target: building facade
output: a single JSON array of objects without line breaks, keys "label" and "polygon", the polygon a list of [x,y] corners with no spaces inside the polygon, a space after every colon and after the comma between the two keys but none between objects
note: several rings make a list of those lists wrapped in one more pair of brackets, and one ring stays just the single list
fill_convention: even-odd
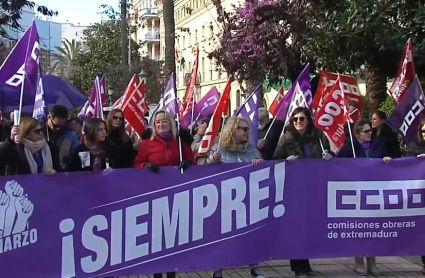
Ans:
[{"label": "building facade", "polygon": [[[199,48],[198,73],[195,94],[197,99],[202,98],[214,85],[220,93],[224,90],[228,77],[226,73],[217,71],[214,61],[208,58],[208,53],[219,47],[219,35],[221,31],[221,27],[217,20],[217,15],[215,7],[211,0],[176,0],[174,3],[175,7],[176,41],[176,52],[178,56],[176,60],[176,79],[178,95],[180,99],[184,96],[187,84],[189,80],[195,57],[194,55],[195,49]],[[232,87],[230,109],[232,111],[241,105],[245,99],[242,94],[238,82],[233,82]],[[163,60],[165,51],[165,35],[163,23],[160,32],[161,38],[161,57]],[[232,3],[237,4],[236,0],[226,0],[222,3],[227,8],[231,8]],[[162,22],[162,13],[159,14]]]},{"label": "building facade", "polygon": [[61,23],[62,29],[62,39],[63,41],[67,40],[71,42],[73,40],[74,40],[80,44],[83,51],[87,46],[85,38],[84,31],[90,26],[86,25],[74,24],[68,21],[65,23]]},{"label": "building facade", "polygon": [[35,11],[34,13],[34,8],[26,7],[22,10],[21,18],[19,21],[21,28],[20,30],[10,28],[9,26],[6,26],[5,29],[10,39],[3,40],[7,47],[11,50],[18,40],[21,38],[25,31],[31,25],[34,20],[40,37],[40,63],[42,70],[46,71],[49,70],[54,63],[51,54],[57,52],[56,48],[61,47],[62,43],[62,28],[60,23],[53,22],[50,18],[45,18],[37,17]]},{"label": "building facade", "polygon": [[161,8],[161,0],[133,0],[133,25],[137,26],[136,32],[132,34],[132,38],[141,45],[140,52],[142,56],[146,56],[154,60],[159,61],[161,56],[160,55],[160,20],[158,15]]}]

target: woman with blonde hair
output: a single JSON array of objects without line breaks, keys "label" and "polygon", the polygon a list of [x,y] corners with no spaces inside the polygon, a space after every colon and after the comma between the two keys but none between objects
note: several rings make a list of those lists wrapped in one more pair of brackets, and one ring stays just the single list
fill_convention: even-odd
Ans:
[{"label": "woman with blonde hair", "polygon": [[[221,133],[219,143],[216,143],[211,150],[206,160],[206,164],[231,163],[250,162],[254,165],[258,165],[263,160],[260,151],[252,144],[250,136],[250,125],[247,119],[240,117],[231,117],[226,122]],[[251,267],[251,275],[257,278],[264,277],[255,263]],[[222,270],[215,270],[212,278],[222,278]]]},{"label": "woman with blonde hair", "polygon": [[110,167],[115,169],[126,168],[132,168],[134,159],[137,154],[137,150],[140,144],[137,141],[134,145],[129,135],[128,135],[126,131],[124,118],[122,110],[118,109],[112,109],[108,114],[106,121],[106,125],[108,133],[107,139],[109,144],[109,161]]},{"label": "woman with blonde hair", "polygon": [[[5,169],[5,175],[26,174],[38,174],[42,173],[50,175],[61,169],[59,161],[59,153],[54,145],[46,141],[42,131],[41,124],[36,119],[30,118],[22,118],[20,124],[16,125],[12,128],[10,137],[5,140],[0,146],[0,169]],[[18,136],[18,142],[15,144],[15,137]]]},{"label": "woman with blonde hair", "polygon": [[160,166],[180,166],[183,170],[187,169],[190,165],[194,164],[194,157],[190,145],[182,141],[181,145],[182,149],[182,160],[180,163],[179,140],[177,137],[177,128],[172,114],[161,109],[154,114],[154,120],[152,126],[152,133],[150,139],[144,140],[141,143],[136,158],[135,158],[133,167],[138,168],[143,168],[145,167],[149,169],[154,173],[158,172]]},{"label": "woman with blonde hair", "polygon": [[247,119],[240,117],[231,117],[224,126],[221,134],[219,143],[215,144],[211,150],[207,160],[207,164],[225,163],[248,162],[252,162],[253,165],[256,165],[263,160],[261,154],[257,148],[252,144],[250,136],[250,125]]}]

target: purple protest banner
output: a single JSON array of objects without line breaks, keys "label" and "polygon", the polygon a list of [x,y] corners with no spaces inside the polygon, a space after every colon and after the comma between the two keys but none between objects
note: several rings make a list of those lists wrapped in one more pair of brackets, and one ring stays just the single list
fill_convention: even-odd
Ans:
[{"label": "purple protest banner", "polygon": [[[87,118],[93,117],[93,102],[90,106],[90,104],[92,97],[96,97],[98,94],[98,87],[96,83],[96,78],[93,84],[90,96],[90,99],[85,102],[78,115],[79,118],[84,118],[89,117]],[[106,101],[106,94],[107,90],[106,83],[106,78],[103,74],[99,82],[100,93],[102,101],[102,108]]]},{"label": "purple protest banner", "polygon": [[4,101],[3,106],[18,105],[20,98],[21,86],[24,80],[24,86],[23,103],[33,103],[34,99],[34,93],[37,83],[37,76],[39,65],[40,48],[39,41],[39,36],[34,20],[30,27],[25,32],[10,53],[0,68],[0,82]]},{"label": "purple protest banner", "polygon": [[[165,89],[161,96],[160,100],[154,113],[157,111],[161,110],[165,110],[174,115],[179,114],[179,108],[177,99],[176,94],[176,90],[174,85],[175,83],[173,74],[171,74],[169,78],[169,80]],[[153,121],[154,116],[153,118],[152,116],[149,121],[149,126],[151,126]]]},{"label": "purple protest banner", "polygon": [[48,115],[48,111],[44,98],[44,92],[43,79],[40,71],[40,73],[38,79],[38,83],[35,97],[33,113],[33,118],[40,120],[44,122],[46,121],[46,116]]},{"label": "purple protest banner", "polygon": [[310,67],[309,62],[301,73],[297,79],[292,85],[288,92],[284,96],[283,98],[276,107],[273,114],[279,119],[283,119],[287,116],[287,112],[293,98],[295,88],[298,83],[300,88],[300,89],[304,94],[304,96],[309,106],[311,106],[313,98],[312,98],[310,78],[309,77],[310,71]]},{"label": "purple protest banner", "polygon": [[46,277],[103,277],[139,275],[175,271],[179,272],[234,267],[271,260],[295,258],[320,258],[370,256],[410,256],[423,254],[425,221],[425,161],[417,158],[396,159],[387,165],[380,159],[335,159],[328,161],[320,159],[307,159],[290,163],[270,161],[254,166],[245,163],[190,167],[182,176],[177,167],[162,167],[158,175],[143,169],[112,170],[106,173],[81,173],[46,175],[26,175],[0,178],[0,223],[6,223],[0,229],[0,261],[4,276],[41,278]]},{"label": "purple protest banner", "polygon": [[403,135],[405,143],[410,144],[414,140],[417,135],[418,128],[420,123],[425,116],[425,103],[424,96],[419,80],[416,74],[407,91],[404,95],[401,101],[391,115],[386,120],[387,124],[393,128],[400,131]]},{"label": "purple protest banner", "polygon": [[250,126],[252,142],[256,145],[258,140],[258,114],[259,102],[260,92],[262,88],[262,83],[260,83],[254,90],[247,100],[245,102],[239,109],[235,114],[239,117],[243,117],[247,119],[250,123]]},{"label": "purple protest banner", "polygon": [[199,120],[205,119],[208,116],[212,115],[218,103],[220,96],[215,86],[199,101],[195,104],[193,113],[194,117],[193,122],[190,121],[192,117],[191,113],[186,113],[180,120],[180,124],[182,128],[189,129],[193,129],[193,125]]}]

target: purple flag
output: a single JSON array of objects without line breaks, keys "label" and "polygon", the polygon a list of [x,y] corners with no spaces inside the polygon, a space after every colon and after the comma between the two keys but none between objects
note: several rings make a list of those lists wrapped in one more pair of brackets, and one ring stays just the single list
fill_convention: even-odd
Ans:
[{"label": "purple flag", "polygon": [[0,83],[3,89],[9,91],[16,91],[18,94],[21,90],[21,85],[23,80],[25,79],[24,86],[24,92],[33,92],[36,87],[39,64],[40,49],[39,40],[39,36],[34,20],[32,25],[28,28],[4,62],[0,69]]},{"label": "purple flag", "polygon": [[262,83],[260,83],[255,89],[250,96],[234,115],[236,115],[240,117],[244,117],[250,121],[250,129],[252,141],[256,146],[258,139],[258,119],[259,99],[259,95],[262,88]]},{"label": "purple flag", "polygon": [[48,113],[48,111],[44,98],[44,92],[43,79],[41,76],[41,71],[38,79],[38,83],[35,97],[33,114],[33,118],[45,121]]},{"label": "purple flag", "polygon": [[2,277],[25,278],[59,277],[64,278],[113,277],[139,275],[176,271],[180,272],[237,267],[272,259],[353,257],[370,256],[415,256],[424,252],[425,208],[425,161],[414,158],[395,159],[389,164],[382,163],[382,159],[302,159],[294,163],[279,161],[266,161],[254,167],[249,163],[237,163],[208,166],[192,166],[182,175],[177,167],[161,167],[160,174],[153,174],[147,169],[113,169],[108,172],[60,173],[51,176],[41,175],[18,175],[0,178],[0,259]]},{"label": "purple flag", "polygon": [[425,116],[425,106],[424,95],[419,81],[417,75],[415,75],[414,79],[410,85],[408,90],[405,94],[401,101],[391,115],[391,116],[387,118],[387,124],[393,128],[400,131],[403,135],[406,144],[410,144],[414,140],[418,130],[420,122]]},{"label": "purple flag", "polygon": [[196,103],[194,107],[193,117],[193,121],[191,123],[192,113],[186,113],[180,120],[180,124],[182,128],[187,129],[193,129],[197,121],[204,119],[208,116],[213,114],[216,107],[220,98],[220,95],[217,90],[215,85],[200,101]]},{"label": "purple flag", "polygon": [[95,82],[94,82],[91,95],[90,94],[89,104],[86,111],[85,112],[85,118],[103,118],[103,110],[101,96],[101,89],[99,77],[96,77]]},{"label": "purple flag", "polygon": [[[161,110],[165,110],[174,115],[179,114],[179,109],[178,102],[176,96],[176,90],[174,86],[174,76],[175,75],[171,74],[169,80],[165,89],[161,97],[155,112]],[[150,127],[151,126],[153,119],[153,117],[151,117],[149,123]]]},{"label": "purple flag", "polygon": [[289,122],[291,114],[293,113],[296,108],[303,107],[308,108],[310,107],[305,97],[305,95],[299,83],[300,82],[295,82],[295,87],[292,94],[292,98],[288,108],[287,110],[287,114],[285,119],[284,128],[282,131],[282,135],[284,131]]},{"label": "purple flag", "polygon": [[[99,81],[100,89],[100,93],[102,100],[102,108],[106,101],[106,95],[107,91],[106,82],[106,78],[104,74]],[[84,105],[81,109],[78,115],[79,118],[85,118],[89,108],[90,104],[90,99],[86,101]],[[96,81],[95,79],[91,92],[91,97],[94,93],[98,93],[94,91],[97,87],[96,85]]]},{"label": "purple flag", "polygon": [[285,119],[288,111],[289,106],[293,97],[295,87],[298,82],[301,90],[304,94],[306,100],[310,108],[313,99],[312,97],[310,80],[309,76],[310,72],[310,66],[308,63],[297,79],[292,85],[289,91],[285,94],[283,98],[276,107],[274,113],[273,113],[277,118],[281,119]]}]

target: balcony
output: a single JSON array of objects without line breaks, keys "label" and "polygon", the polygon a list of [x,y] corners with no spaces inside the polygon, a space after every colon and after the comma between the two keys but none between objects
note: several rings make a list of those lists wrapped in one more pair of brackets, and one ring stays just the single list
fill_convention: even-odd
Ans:
[{"label": "balcony", "polygon": [[159,30],[157,31],[149,31],[145,32],[142,36],[142,42],[153,42],[160,41],[160,34]]},{"label": "balcony", "polygon": [[146,18],[147,17],[158,17],[158,9],[157,7],[154,7],[150,8],[141,8],[138,12],[138,16],[142,19]]}]

